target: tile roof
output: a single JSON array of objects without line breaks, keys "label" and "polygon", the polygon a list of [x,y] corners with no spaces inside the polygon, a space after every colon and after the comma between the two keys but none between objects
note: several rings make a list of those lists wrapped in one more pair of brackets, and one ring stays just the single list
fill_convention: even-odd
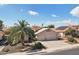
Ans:
[{"label": "tile roof", "polygon": [[58,30],[64,30],[69,27],[67,26],[61,26],[55,29]]}]

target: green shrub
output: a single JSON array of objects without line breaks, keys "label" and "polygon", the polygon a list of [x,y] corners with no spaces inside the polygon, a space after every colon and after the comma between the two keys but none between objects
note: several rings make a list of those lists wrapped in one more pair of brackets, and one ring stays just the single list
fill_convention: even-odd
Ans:
[{"label": "green shrub", "polygon": [[76,38],[79,38],[79,31],[76,31]]},{"label": "green shrub", "polygon": [[32,46],[32,50],[39,49],[46,49],[46,48],[42,43],[38,42],[36,43]]},{"label": "green shrub", "polygon": [[70,36],[69,38],[68,36],[68,41],[73,43],[77,43],[77,42],[74,38]]},{"label": "green shrub", "polygon": [[68,30],[64,32],[66,36],[67,35],[71,35],[73,31],[74,33],[74,30],[73,29],[69,28]]}]

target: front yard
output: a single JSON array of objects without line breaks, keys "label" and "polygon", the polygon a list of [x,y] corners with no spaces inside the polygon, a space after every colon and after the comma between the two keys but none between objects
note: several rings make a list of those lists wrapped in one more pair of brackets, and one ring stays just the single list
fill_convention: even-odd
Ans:
[{"label": "front yard", "polygon": [[65,50],[77,48],[79,48],[79,44],[78,43],[74,44],[69,44],[63,41],[64,40],[59,40],[57,41],[40,41],[45,47],[46,45],[46,49],[44,49],[37,51],[32,51],[26,52],[28,51],[21,52],[9,53],[7,54],[10,55],[37,55],[46,54],[51,52],[55,52]]}]

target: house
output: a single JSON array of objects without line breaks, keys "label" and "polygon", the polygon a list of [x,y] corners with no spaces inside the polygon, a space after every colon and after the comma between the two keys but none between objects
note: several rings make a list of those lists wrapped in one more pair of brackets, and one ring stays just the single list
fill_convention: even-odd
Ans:
[{"label": "house", "polygon": [[33,25],[32,28],[33,31],[35,32],[41,29],[41,27],[39,26]]},{"label": "house", "polygon": [[77,30],[78,30],[79,27],[76,25],[70,25],[68,26],[61,26],[57,28],[56,29],[56,30],[59,34],[60,38],[64,38],[65,36],[65,32],[70,29]]},{"label": "house", "polygon": [[0,31],[0,40],[2,40],[5,33],[2,31]]},{"label": "house", "polygon": [[59,34],[59,37],[62,38],[66,37],[65,36],[65,32],[72,27],[68,26],[61,26],[57,28],[56,27],[56,32],[60,33]]},{"label": "house", "polygon": [[79,30],[79,25],[72,25],[71,28],[73,28],[75,30]]},{"label": "house", "polygon": [[57,40],[58,38],[58,32],[56,32],[54,28],[43,28],[41,29],[34,34],[36,34],[36,38],[39,40],[43,40],[41,41],[46,40],[44,41],[49,40]]},{"label": "house", "polygon": [[34,34],[36,34],[36,38],[39,40],[57,40],[59,38],[65,38],[66,37],[65,32],[70,29],[76,30],[78,27],[76,26],[59,26],[61,27],[53,28],[43,28],[39,30]]}]

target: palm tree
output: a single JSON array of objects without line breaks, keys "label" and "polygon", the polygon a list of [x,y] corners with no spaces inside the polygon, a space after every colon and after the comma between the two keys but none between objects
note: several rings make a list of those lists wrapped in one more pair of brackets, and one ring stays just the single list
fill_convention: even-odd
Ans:
[{"label": "palm tree", "polygon": [[[18,24],[15,24],[17,25],[11,28],[12,30],[12,31],[9,36],[11,42],[9,42],[14,44],[17,40],[17,42],[20,41],[24,47],[24,44],[25,46],[24,41],[26,39],[26,35],[28,38],[28,32],[27,28],[29,24],[27,24],[29,23],[24,20],[22,20],[18,21]],[[26,27],[26,32],[25,30]],[[28,40],[28,39],[27,38],[27,40]]]},{"label": "palm tree", "polygon": [[[24,20],[20,21],[17,21],[20,23],[18,25],[19,29],[18,33],[19,33],[22,45],[24,45],[24,41],[26,36],[28,36],[28,35],[27,25],[30,25]],[[25,30],[26,27],[26,32]],[[27,40],[28,40],[28,39],[27,38]]]},{"label": "palm tree", "polygon": [[27,28],[28,32],[28,36],[29,36],[28,42],[31,42],[36,41],[35,35],[36,36],[34,33],[34,32],[31,27],[29,27]]},{"label": "palm tree", "polygon": [[44,24],[41,24],[42,28],[44,27]]}]

